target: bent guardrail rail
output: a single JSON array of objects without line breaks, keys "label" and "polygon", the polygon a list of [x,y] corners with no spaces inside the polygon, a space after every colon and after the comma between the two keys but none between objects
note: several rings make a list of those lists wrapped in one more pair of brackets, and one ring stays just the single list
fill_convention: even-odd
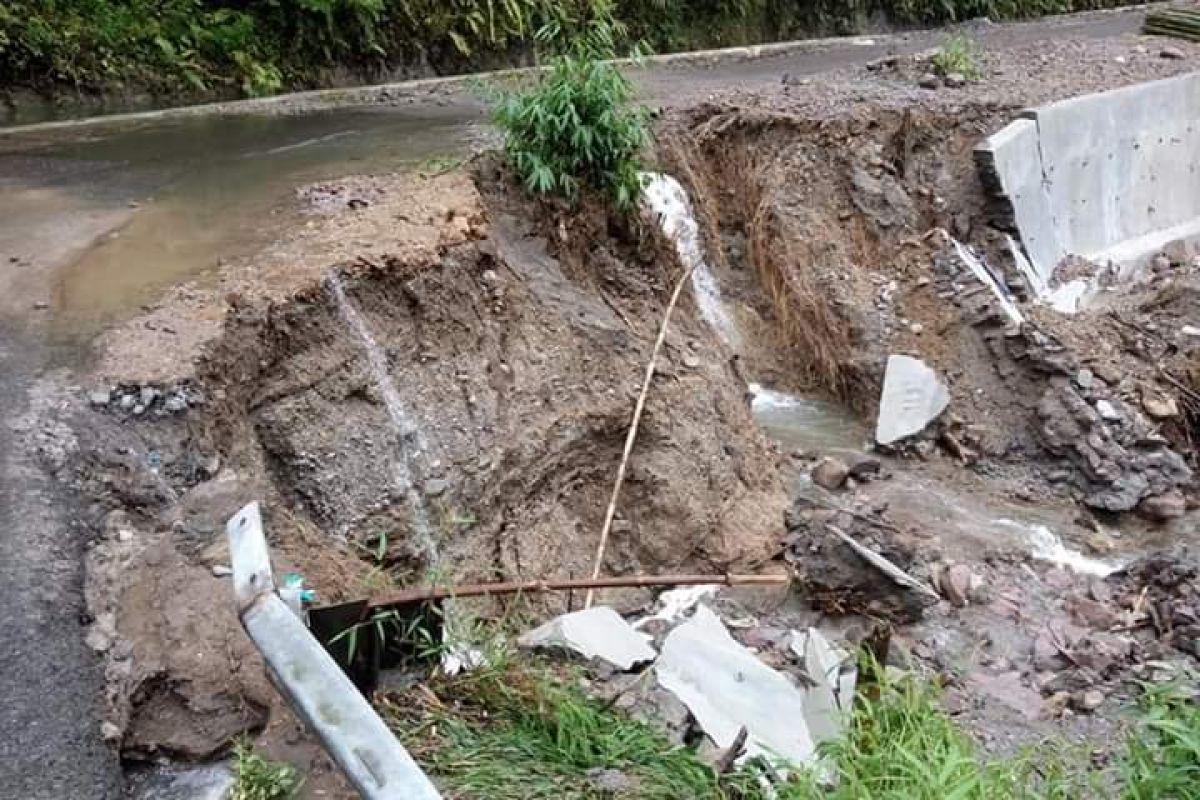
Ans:
[{"label": "bent guardrail rail", "polygon": [[362,797],[368,800],[441,800],[440,793],[332,658],[276,593],[258,502],[249,503],[228,521],[226,529],[230,540],[234,593],[241,623],[262,656],[275,685],[306,725],[310,728]]}]

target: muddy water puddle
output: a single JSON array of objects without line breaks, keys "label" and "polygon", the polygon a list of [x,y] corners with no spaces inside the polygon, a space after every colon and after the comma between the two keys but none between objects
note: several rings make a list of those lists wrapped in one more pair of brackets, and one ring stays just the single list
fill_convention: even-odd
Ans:
[{"label": "muddy water puddle", "polygon": [[0,154],[5,207],[14,204],[24,211],[0,216],[0,244],[6,257],[27,259],[48,283],[44,298],[33,293],[31,303],[50,302],[58,324],[71,329],[95,330],[153,302],[170,285],[212,273],[224,261],[248,256],[267,245],[303,212],[295,191],[298,185],[354,174],[391,172],[464,156],[486,135],[468,111],[418,116],[392,110],[339,112],[287,117],[186,120],[167,125],[132,128],[104,136],[86,136]]}]

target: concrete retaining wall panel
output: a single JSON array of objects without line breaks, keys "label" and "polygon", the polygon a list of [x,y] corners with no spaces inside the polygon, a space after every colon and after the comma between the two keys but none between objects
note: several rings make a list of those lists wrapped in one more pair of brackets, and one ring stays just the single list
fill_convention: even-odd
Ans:
[{"label": "concrete retaining wall panel", "polygon": [[[989,179],[1008,200],[1025,248],[1038,271],[1047,276],[1064,256],[1072,253],[1095,259],[1136,259],[1146,254],[1140,250],[1162,246],[1165,238],[1200,222],[1200,72],[1075,98],[1037,108],[979,145],[980,167],[995,169]],[[1040,193],[1031,184],[1035,170],[1041,175]]]}]

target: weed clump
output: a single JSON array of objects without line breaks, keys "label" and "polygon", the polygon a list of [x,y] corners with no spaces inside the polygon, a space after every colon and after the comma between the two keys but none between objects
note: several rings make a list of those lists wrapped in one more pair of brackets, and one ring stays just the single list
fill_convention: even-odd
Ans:
[{"label": "weed clump", "polygon": [[931,62],[935,72],[943,78],[953,74],[958,74],[969,80],[978,80],[982,75],[975,44],[969,39],[962,36],[956,36],[947,40],[932,58]]},{"label": "weed clump", "polygon": [[303,783],[295,768],[290,765],[269,762],[254,752],[249,742],[243,740],[234,747],[235,769],[235,782],[230,796],[231,800],[289,800],[297,795]]},{"label": "weed clump", "polygon": [[648,111],[631,104],[634,92],[631,82],[610,62],[625,28],[612,19],[607,3],[598,2],[580,31],[569,33],[556,26],[548,26],[538,33],[542,42],[552,44],[569,35],[573,40],[531,87],[500,93],[494,112],[495,121],[505,134],[505,156],[529,192],[540,195],[556,195],[575,200],[583,187],[608,193],[619,210],[630,210],[640,194],[640,153],[648,138]]}]

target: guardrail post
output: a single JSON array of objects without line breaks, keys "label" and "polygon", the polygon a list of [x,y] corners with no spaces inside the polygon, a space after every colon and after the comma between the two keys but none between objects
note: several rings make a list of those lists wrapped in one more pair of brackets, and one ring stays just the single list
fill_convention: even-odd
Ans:
[{"label": "guardrail post", "polygon": [[436,788],[329,654],[276,593],[271,570],[269,552],[257,502],[244,507],[226,523],[230,542],[235,600],[242,625],[261,654],[274,683],[305,724],[309,727],[365,800],[442,800]]}]

